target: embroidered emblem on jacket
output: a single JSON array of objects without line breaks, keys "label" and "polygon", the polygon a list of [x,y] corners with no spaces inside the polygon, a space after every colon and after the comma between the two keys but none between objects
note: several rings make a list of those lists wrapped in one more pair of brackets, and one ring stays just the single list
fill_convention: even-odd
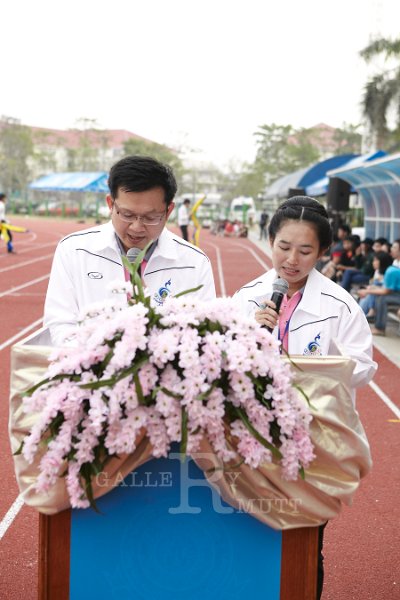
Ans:
[{"label": "embroidered emblem on jacket", "polygon": [[302,355],[317,356],[321,355],[321,349],[319,341],[320,341],[321,337],[321,333],[319,333],[306,347]]},{"label": "embroidered emblem on jacket", "polygon": [[155,302],[159,305],[163,304],[165,300],[171,292],[170,288],[171,284],[171,279],[170,279],[166,282],[165,282],[164,286],[160,287],[158,291],[154,294],[154,298]]},{"label": "embroidered emblem on jacket", "polygon": [[93,279],[101,279],[103,278],[103,274],[99,272],[90,272],[86,275],[90,278]]}]

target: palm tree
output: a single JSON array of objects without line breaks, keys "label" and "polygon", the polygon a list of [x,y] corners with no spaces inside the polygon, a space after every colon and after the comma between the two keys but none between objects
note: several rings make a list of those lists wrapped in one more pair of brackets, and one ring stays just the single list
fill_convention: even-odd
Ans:
[{"label": "palm tree", "polygon": [[[360,52],[360,56],[368,63],[374,58],[382,57],[386,60],[392,58],[398,60],[399,64],[372,77],[365,85],[362,103],[362,111],[370,127],[371,133],[375,138],[376,147],[391,150],[390,145],[395,141],[399,142],[400,124],[400,39],[392,40],[379,38],[373,41]],[[388,114],[394,108],[396,121],[395,131],[388,128]]]}]

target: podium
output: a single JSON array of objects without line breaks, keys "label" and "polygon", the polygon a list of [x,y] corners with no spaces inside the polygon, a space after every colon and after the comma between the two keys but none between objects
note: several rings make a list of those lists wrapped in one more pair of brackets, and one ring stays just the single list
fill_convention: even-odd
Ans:
[{"label": "podium", "polygon": [[[13,455],[17,481],[25,503],[40,511],[39,570],[39,600],[79,600],[86,598],[128,600],[199,600],[256,598],[263,600],[314,600],[316,595],[318,546],[318,525],[336,517],[344,504],[350,504],[361,480],[372,468],[368,441],[352,400],[350,381],[354,366],[353,361],[340,355],[320,358],[296,357],[295,382],[312,401],[311,437],[315,447],[316,458],[307,470],[305,480],[283,482],[278,464],[272,464],[253,471],[246,465],[237,465],[242,480],[233,494],[228,468],[220,491],[230,504],[224,502],[205,476],[208,467],[188,458],[182,462],[175,446],[167,458],[149,460],[149,453],[125,470],[117,485],[98,494],[96,501],[100,514],[92,510],[62,510],[69,502],[64,482],[60,477],[50,494],[36,492],[35,485],[39,470],[38,460],[29,465],[22,455]],[[50,351],[45,332],[40,332],[13,346],[9,429],[12,452],[16,452],[38,415],[23,412],[22,398],[25,391],[44,376]],[[298,514],[282,514],[279,504],[282,500],[302,507]]]},{"label": "podium", "polygon": [[316,595],[318,527],[314,527],[277,531],[260,522],[248,514],[226,504],[208,482],[193,460],[186,458],[182,464],[179,453],[171,453],[168,458],[152,459],[125,478],[118,487],[95,502],[100,512],[92,510],[67,510],[52,516],[40,514],[39,567],[39,600],[80,600],[84,598],[131,600],[204,600],[256,598],[267,600],[314,600]]}]

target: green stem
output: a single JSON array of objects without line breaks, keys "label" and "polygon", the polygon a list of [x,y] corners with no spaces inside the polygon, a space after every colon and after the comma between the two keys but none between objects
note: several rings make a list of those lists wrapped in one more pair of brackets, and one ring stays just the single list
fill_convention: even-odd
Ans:
[{"label": "green stem", "polygon": [[187,422],[188,424],[188,418],[187,411],[183,405],[181,408],[181,442],[180,446],[181,458],[182,463],[185,459],[187,449],[188,433]]},{"label": "green stem", "polygon": [[242,409],[236,407],[235,411],[245,426],[258,442],[271,451],[271,452],[275,458],[280,459],[283,457],[280,451],[263,437],[254,427],[251,423],[246,414]]}]

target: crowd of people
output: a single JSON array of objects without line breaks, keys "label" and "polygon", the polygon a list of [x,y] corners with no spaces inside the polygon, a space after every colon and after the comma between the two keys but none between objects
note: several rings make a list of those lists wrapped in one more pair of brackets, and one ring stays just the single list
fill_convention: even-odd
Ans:
[{"label": "crowd of people", "polygon": [[223,219],[219,219],[213,223],[210,230],[212,234],[224,237],[233,237],[248,238],[248,226],[240,221],[236,220]]},{"label": "crowd of people", "polygon": [[[374,335],[385,335],[388,317],[389,308],[393,306],[400,306],[400,239],[395,240],[391,244],[386,238],[380,237],[376,239],[369,238],[361,239],[357,234],[353,234],[349,225],[341,224],[338,228],[335,242],[330,249],[319,261],[317,267],[328,278],[337,283],[357,299],[368,320],[373,323],[371,330]],[[396,312],[400,318],[400,307]]]}]

